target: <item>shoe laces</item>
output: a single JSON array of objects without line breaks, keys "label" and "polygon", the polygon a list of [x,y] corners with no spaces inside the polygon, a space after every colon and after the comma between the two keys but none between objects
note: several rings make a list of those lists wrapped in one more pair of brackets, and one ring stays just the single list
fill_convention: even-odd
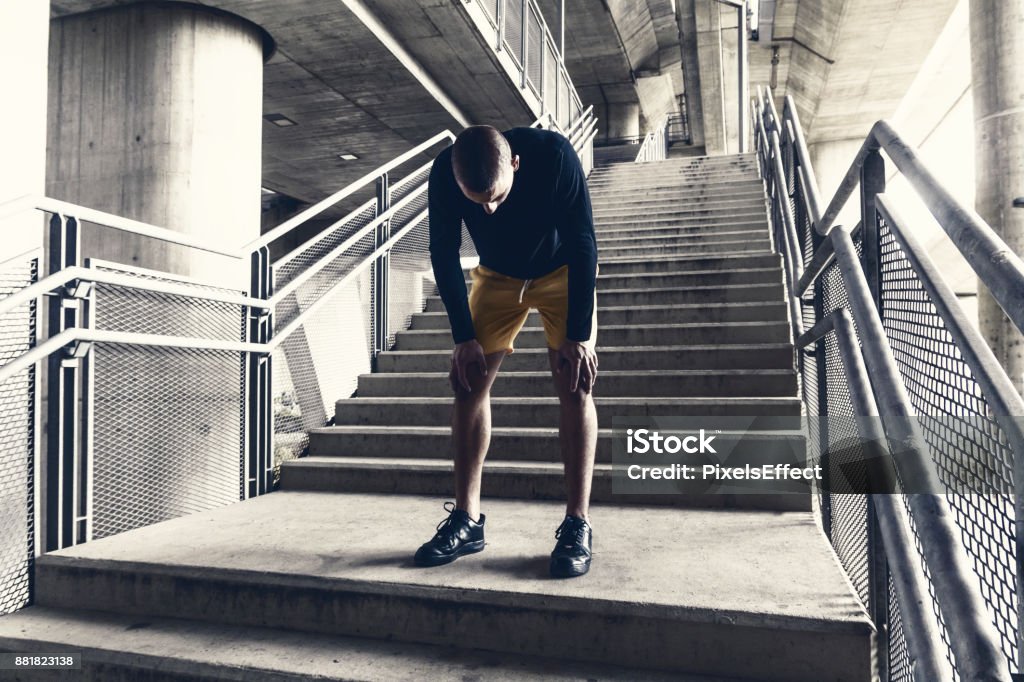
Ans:
[{"label": "shoe laces", "polygon": [[581,544],[585,538],[586,521],[569,516],[568,515],[555,532],[556,539],[563,540],[563,536],[569,536],[571,533],[571,537],[565,537],[566,542],[571,540],[573,544]]},{"label": "shoe laces", "polygon": [[440,522],[436,528],[438,537],[447,538],[454,534],[455,530],[453,522],[453,517],[456,510],[456,505],[453,501],[448,501],[443,504],[445,510],[450,514]]}]

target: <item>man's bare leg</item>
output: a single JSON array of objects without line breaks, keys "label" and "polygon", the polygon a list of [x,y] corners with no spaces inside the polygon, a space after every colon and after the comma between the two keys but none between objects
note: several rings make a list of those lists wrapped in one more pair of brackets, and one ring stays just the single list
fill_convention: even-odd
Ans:
[{"label": "man's bare leg", "polygon": [[502,350],[485,356],[488,371],[485,376],[476,365],[467,371],[471,390],[467,391],[454,381],[455,397],[452,416],[452,434],[455,447],[454,467],[456,496],[456,508],[466,511],[471,519],[479,520],[481,484],[483,465],[489,445],[491,432],[490,390],[506,351]]},{"label": "man's bare leg", "polygon": [[558,351],[548,349],[549,360],[560,404],[560,441],[567,491],[567,502],[566,513],[589,521],[589,502],[594,465],[598,427],[596,410],[592,394],[580,385],[575,392],[570,390],[571,373],[567,371],[558,372]]}]

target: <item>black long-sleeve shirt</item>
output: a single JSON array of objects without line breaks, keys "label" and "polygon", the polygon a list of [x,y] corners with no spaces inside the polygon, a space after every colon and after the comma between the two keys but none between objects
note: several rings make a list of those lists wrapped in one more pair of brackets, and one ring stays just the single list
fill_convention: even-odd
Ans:
[{"label": "black long-sleeve shirt", "polygon": [[450,146],[441,152],[434,161],[429,178],[428,197],[431,260],[436,283],[447,311],[455,344],[475,338],[460,258],[461,224],[464,219],[483,266],[505,275],[521,279],[536,279],[566,264],[569,268],[567,338],[581,342],[590,340],[596,280],[597,251],[591,205],[584,172],[577,155],[568,139],[556,132],[533,128],[514,128],[503,132],[520,164],[508,196],[491,215],[487,215],[482,206],[468,199],[457,186],[452,168]]}]

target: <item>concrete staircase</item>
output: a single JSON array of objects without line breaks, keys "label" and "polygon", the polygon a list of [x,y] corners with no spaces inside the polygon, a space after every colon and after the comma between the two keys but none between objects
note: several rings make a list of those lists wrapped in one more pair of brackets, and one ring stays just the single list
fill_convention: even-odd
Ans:
[{"label": "concrete staircase", "polygon": [[[752,155],[601,166],[589,179],[600,251],[597,407],[601,428],[594,491],[595,560],[590,575],[566,582],[547,578],[547,560],[564,507],[554,394],[539,319],[532,314],[493,389],[494,434],[484,480],[488,549],[435,570],[412,568],[411,555],[444,515],[440,502],[451,496],[447,363],[451,341],[442,305],[435,295],[380,360],[377,373],[360,377],[357,397],[338,400],[334,426],[313,432],[310,455],[282,466],[282,490],[244,503],[185,517],[44,556],[37,561],[37,605],[0,620],[0,649],[11,651],[82,651],[93,679],[292,680],[303,674],[348,680],[777,680],[814,682],[871,679],[872,626],[813,517],[811,495],[611,495],[611,420],[613,416],[799,416],[800,410],[779,258],[771,252],[762,189]],[[771,440],[800,438],[770,426],[746,435],[738,446],[756,452]]]}]

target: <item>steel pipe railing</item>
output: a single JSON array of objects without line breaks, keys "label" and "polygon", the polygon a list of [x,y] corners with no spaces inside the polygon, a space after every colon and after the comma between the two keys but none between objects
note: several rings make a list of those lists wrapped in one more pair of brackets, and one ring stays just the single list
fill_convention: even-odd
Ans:
[{"label": "steel pipe railing", "polygon": [[[774,243],[787,262],[791,309],[813,287],[817,318],[806,333],[794,324],[797,347],[802,349],[834,332],[846,374],[846,387],[864,439],[888,443],[894,473],[884,476],[892,487],[896,473],[931,493],[906,495],[910,518],[894,496],[870,495],[904,623],[903,633],[919,679],[951,679],[953,673],[939,651],[944,648],[939,627],[932,620],[928,583],[918,569],[911,518],[948,636],[948,643],[961,679],[1009,680],[1009,666],[958,527],[942,490],[928,443],[914,417],[914,411],[879,312],[882,293],[877,217],[888,227],[978,383],[1013,452],[1018,491],[1024,480],[1019,462],[1024,458],[1024,436],[1021,429],[1024,404],[980,335],[965,318],[955,298],[884,193],[884,176],[874,154],[884,149],[923,197],[950,237],[997,295],[1008,314],[1024,311],[1024,269],[991,229],[973,214],[959,206],[885,121],[876,124],[825,212],[821,212],[814,173],[792,99],[788,97],[780,119],[770,92],[757,92],[752,114],[759,164],[770,198]],[[821,303],[823,278],[833,267],[838,270],[848,309],[826,310]],[[857,185],[862,185],[862,220],[854,230],[831,225]],[[864,239],[864,256],[858,254],[852,238],[856,234]],[[816,382],[826,380],[819,350]],[[807,221],[798,225],[789,200]],[[1018,493],[1018,541],[1022,528]],[[801,248],[812,241],[817,246],[808,252]]]}]

